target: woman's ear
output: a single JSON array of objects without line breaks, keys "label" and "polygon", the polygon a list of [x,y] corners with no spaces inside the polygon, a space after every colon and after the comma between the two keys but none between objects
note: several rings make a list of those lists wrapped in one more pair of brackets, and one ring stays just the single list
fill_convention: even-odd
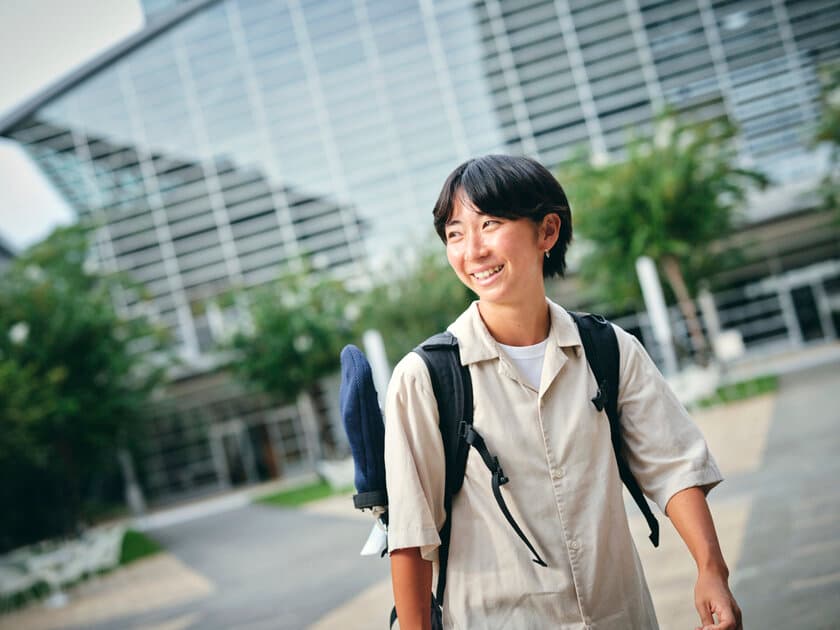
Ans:
[{"label": "woman's ear", "polygon": [[559,237],[559,235],[561,220],[557,213],[551,213],[543,217],[540,229],[540,236],[543,241],[542,245],[546,250],[550,250],[556,243]]}]

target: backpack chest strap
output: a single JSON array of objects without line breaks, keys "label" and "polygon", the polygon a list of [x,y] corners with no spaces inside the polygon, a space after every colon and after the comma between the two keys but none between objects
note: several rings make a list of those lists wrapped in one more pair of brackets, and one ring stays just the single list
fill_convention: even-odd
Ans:
[{"label": "backpack chest strap", "polygon": [[509,524],[529,550],[533,556],[532,561],[541,566],[547,567],[547,565],[515,520],[508,508],[501,492],[501,486],[508,483],[509,479],[505,475],[497,456],[490,453],[483,438],[472,425],[461,422],[464,431],[463,440],[478,452],[491,474],[492,490],[497,503],[505,518]]}]

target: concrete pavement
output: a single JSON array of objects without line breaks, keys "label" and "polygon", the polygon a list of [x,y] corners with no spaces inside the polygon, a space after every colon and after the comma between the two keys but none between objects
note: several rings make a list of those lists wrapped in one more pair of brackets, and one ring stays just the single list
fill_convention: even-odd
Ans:
[{"label": "concrete pavement", "polygon": [[750,611],[751,627],[840,629],[840,451],[840,365],[829,368],[798,372],[784,378],[782,395],[778,399],[766,441],[761,468],[754,473],[735,478],[727,490],[728,495],[751,497],[751,507],[739,561],[735,572],[737,591],[745,609]]},{"label": "concrete pavement", "polygon": [[[304,511],[274,509],[257,505],[238,508],[154,531],[171,552],[161,557],[171,564],[153,565],[122,578],[133,567],[99,579],[95,594],[85,584],[71,592],[71,606],[51,612],[38,605],[11,615],[0,616],[0,628],[70,628],[166,630],[229,628],[310,628],[317,630],[383,627],[392,603],[386,560],[357,557],[371,521],[353,510],[348,497],[341,497],[312,505]],[[840,365],[834,364],[782,376],[780,392],[695,414],[727,479],[709,495],[735,592],[744,612],[747,628],[840,629],[840,456]],[[697,620],[692,601],[694,563],[665,517],[660,548],[656,551],[647,543],[644,523],[631,506],[631,522],[663,630],[693,628]],[[153,595],[155,585],[171,599]]]}]

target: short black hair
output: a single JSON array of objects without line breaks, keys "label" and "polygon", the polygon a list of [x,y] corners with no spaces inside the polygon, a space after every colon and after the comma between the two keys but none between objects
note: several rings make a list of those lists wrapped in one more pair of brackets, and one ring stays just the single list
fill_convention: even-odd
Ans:
[{"label": "short black hair", "polygon": [[550,251],[550,257],[543,261],[543,276],[564,275],[566,265],[565,255],[572,238],[571,210],[563,188],[549,170],[535,160],[524,156],[488,155],[468,160],[457,167],[446,179],[433,211],[435,228],[442,241],[446,243],[445,227],[459,198],[466,198],[484,214],[511,219],[527,218],[539,225],[547,214],[557,213],[561,221],[558,240]]}]

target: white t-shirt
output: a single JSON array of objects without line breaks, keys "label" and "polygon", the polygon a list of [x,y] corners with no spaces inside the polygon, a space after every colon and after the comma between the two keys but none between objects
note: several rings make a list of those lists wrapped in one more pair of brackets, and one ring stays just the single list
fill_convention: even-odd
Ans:
[{"label": "white t-shirt", "polygon": [[500,347],[511,361],[534,389],[539,391],[543,364],[548,338],[537,344],[528,346],[511,346],[499,343]]}]

